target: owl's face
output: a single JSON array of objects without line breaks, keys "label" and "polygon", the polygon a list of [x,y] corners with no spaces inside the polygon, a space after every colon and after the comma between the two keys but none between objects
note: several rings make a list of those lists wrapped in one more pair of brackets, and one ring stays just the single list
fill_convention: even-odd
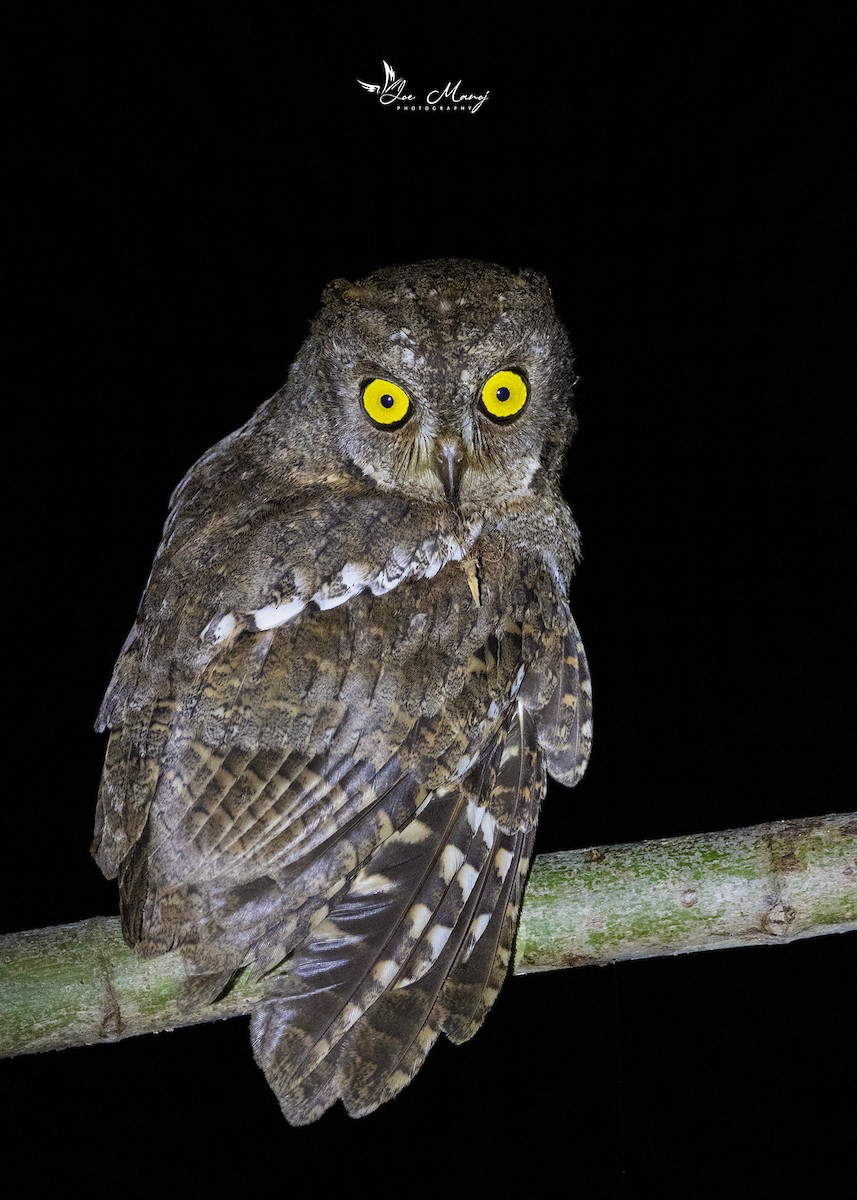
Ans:
[{"label": "owl's face", "polygon": [[508,501],[528,493],[541,469],[551,476],[571,433],[572,354],[565,331],[554,313],[546,280],[532,273],[518,275],[486,264],[456,260],[436,261],[380,271],[355,284],[338,281],[327,290],[325,307],[314,325],[315,362],[331,417],[330,434],[343,459],[380,487],[424,499],[466,507]]}]

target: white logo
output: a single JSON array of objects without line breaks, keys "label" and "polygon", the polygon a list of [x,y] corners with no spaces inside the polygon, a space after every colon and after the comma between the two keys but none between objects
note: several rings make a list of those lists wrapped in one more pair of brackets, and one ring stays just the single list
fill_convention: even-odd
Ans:
[{"label": "white logo", "polygon": [[398,78],[390,64],[383,60],[385,75],[384,84],[367,83],[358,79],[360,86],[368,92],[377,95],[381,104],[405,111],[458,111],[476,113],[490,96],[487,89],[481,93],[468,93],[463,90],[462,81],[448,82],[443,87],[429,90],[425,95],[424,101],[420,102],[417,96],[408,92],[406,77]]}]

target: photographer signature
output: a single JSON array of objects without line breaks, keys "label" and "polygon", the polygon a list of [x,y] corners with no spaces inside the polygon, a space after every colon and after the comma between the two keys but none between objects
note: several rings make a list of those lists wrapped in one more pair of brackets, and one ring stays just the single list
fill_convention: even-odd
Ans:
[{"label": "photographer signature", "polygon": [[[426,94],[425,106],[433,108],[440,106],[463,108],[475,113],[484,103],[490,94],[488,90],[483,93],[466,93],[462,91],[462,83],[460,79],[455,83],[449,82],[441,89],[433,89]],[[386,105],[412,104],[417,100],[416,96],[406,92],[407,80],[403,77],[398,79],[394,69],[384,60],[385,79],[383,84],[371,84],[358,79],[357,81],[366,91],[377,95],[381,104]]]}]

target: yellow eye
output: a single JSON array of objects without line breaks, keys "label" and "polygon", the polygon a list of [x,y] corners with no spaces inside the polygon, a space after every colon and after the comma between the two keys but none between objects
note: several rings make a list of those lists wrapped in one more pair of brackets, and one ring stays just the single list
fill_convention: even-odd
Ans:
[{"label": "yellow eye", "polygon": [[389,429],[401,425],[409,415],[411,407],[410,399],[404,390],[396,384],[384,379],[373,379],[364,386],[362,399],[365,412],[376,425]]},{"label": "yellow eye", "polygon": [[526,382],[521,375],[513,371],[503,370],[492,374],[482,387],[481,396],[482,405],[489,416],[495,421],[502,422],[512,419],[520,413],[527,401],[528,391]]}]

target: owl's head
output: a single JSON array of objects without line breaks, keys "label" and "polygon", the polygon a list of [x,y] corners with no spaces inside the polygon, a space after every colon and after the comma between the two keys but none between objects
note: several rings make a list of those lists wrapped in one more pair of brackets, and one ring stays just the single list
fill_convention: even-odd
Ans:
[{"label": "owl's head", "polygon": [[573,382],[572,353],[566,332],[556,315],[546,279],[534,271],[511,272],[498,266],[467,260],[444,259],[382,269],[354,283],[338,279],[325,290],[323,307],[291,375],[288,398],[315,417],[319,438],[355,471],[383,489],[462,507],[483,506],[522,497],[556,476],[574,424],[570,400]]}]

